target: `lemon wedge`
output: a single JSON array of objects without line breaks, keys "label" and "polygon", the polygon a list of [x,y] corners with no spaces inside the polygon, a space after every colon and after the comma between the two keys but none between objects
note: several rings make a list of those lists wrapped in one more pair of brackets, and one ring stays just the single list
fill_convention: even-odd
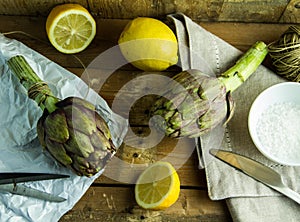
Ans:
[{"label": "lemon wedge", "polygon": [[46,25],[46,29],[48,37],[52,45],[59,51],[63,53],[70,54],[77,53],[82,51],[90,44],[94,37],[96,33],[96,24],[94,19],[91,15],[86,8],[78,4],[63,4],[57,6],[53,8],[47,18]]},{"label": "lemon wedge", "polygon": [[144,170],[139,177],[135,186],[135,198],[138,205],[145,209],[160,210],[166,209],[176,202],[179,196],[180,190],[180,183],[178,175],[175,169],[170,163],[166,162],[156,162]]}]

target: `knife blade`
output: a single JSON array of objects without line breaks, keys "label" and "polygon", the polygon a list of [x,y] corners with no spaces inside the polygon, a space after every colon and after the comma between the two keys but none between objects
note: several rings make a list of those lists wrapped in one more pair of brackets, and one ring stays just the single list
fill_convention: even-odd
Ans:
[{"label": "knife blade", "polygon": [[215,149],[211,149],[210,154],[242,172],[256,180],[268,186],[286,196],[293,200],[299,204],[300,204],[300,194],[294,191],[284,184],[282,177],[280,174],[271,168],[264,165],[254,160],[244,156],[228,151]]},{"label": "knife blade", "polygon": [[18,184],[19,185],[13,184],[1,184],[0,187],[0,191],[5,191],[14,194],[31,197],[47,201],[56,202],[62,202],[66,200],[65,198],[58,196],[53,195],[49,193],[32,188],[28,187]]},{"label": "knife blade", "polygon": [[199,137],[198,136],[195,140],[195,145],[197,153],[199,163],[198,164],[198,168],[200,169],[204,169],[205,167],[203,156],[203,151],[201,145],[201,138]]},{"label": "knife blade", "polygon": [[13,172],[11,173],[0,173],[0,185],[3,184],[17,183],[33,181],[45,180],[58,179],[63,178],[67,178],[70,176],[68,175],[57,174],[41,173],[23,173]]}]

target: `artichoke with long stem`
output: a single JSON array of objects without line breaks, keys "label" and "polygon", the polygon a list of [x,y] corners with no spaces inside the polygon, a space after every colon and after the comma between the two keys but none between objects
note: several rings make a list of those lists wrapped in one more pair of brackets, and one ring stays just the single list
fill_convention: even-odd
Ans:
[{"label": "artichoke with long stem", "polygon": [[69,97],[61,100],[54,96],[49,87],[45,82],[41,80],[27,62],[23,56],[16,56],[9,59],[7,63],[10,68],[15,75],[28,92],[28,96],[36,102],[43,111],[43,114],[38,121],[37,126],[37,132],[38,138],[42,146],[45,147],[54,158],[63,165],[72,169],[79,175],[83,175],[89,177],[94,175],[101,170],[116,151],[116,149],[112,141],[110,131],[106,122],[95,110],[95,106],[91,103],[83,99],[76,97]]},{"label": "artichoke with long stem", "polygon": [[165,89],[154,104],[150,111],[150,116],[160,116],[164,119],[158,118],[154,119],[154,123],[159,129],[163,129],[166,135],[172,137],[189,137],[191,138],[200,136],[210,131],[223,121],[229,120],[233,113],[234,103],[229,94],[239,87],[258,67],[261,64],[268,52],[266,44],[260,41],[254,44],[236,63],[236,64],[216,78],[204,74],[198,70],[188,70],[181,72],[173,77],[169,83],[164,87]]}]

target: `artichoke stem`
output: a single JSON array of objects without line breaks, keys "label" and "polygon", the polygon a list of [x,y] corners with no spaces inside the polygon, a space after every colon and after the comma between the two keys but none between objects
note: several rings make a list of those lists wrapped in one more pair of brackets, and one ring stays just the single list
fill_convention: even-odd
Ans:
[{"label": "artichoke stem", "polygon": [[264,42],[260,41],[258,41],[237,61],[235,65],[220,75],[218,78],[225,85],[226,89],[227,92],[231,92],[238,88],[243,82],[247,80],[249,76],[251,76],[263,61],[265,58],[268,52],[267,46]]},{"label": "artichoke stem", "polygon": [[60,100],[54,96],[51,91],[48,85],[40,79],[22,55],[18,55],[11,58],[7,61],[7,63],[9,67],[12,71],[14,75],[18,78],[20,82],[28,92],[28,96],[32,99],[35,100],[40,107],[44,112],[45,107],[49,113],[50,113],[56,110],[57,108],[55,104]]}]

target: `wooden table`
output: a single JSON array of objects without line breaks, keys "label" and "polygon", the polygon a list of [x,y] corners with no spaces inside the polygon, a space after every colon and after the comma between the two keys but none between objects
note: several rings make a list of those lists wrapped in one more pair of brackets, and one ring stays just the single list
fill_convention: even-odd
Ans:
[{"label": "wooden table", "polygon": [[[116,156],[128,164],[151,163],[173,152],[174,158],[181,158],[186,150],[192,150],[190,157],[185,159],[178,171],[181,182],[181,192],[178,201],[165,211],[150,211],[139,208],[134,200],[134,184],[123,182],[115,178],[103,175],[98,178],[81,199],[70,211],[61,218],[60,222],[77,221],[223,221],[232,221],[225,200],[217,201],[209,200],[206,183],[205,170],[198,170],[198,162],[193,141],[188,139],[183,140],[180,151],[173,150],[177,143],[176,139],[165,138],[162,142],[150,149],[143,150],[124,144],[119,149]],[[122,20],[97,19],[97,34],[95,40],[85,51],[74,56],[61,54],[54,49],[48,42],[45,31],[45,17],[7,16],[0,16],[0,33],[6,33],[17,31],[22,31],[35,37],[30,37],[23,34],[13,33],[6,36],[21,41],[30,47],[79,76],[83,75],[84,71],[83,65],[87,66],[101,53],[117,44],[117,40],[122,30],[128,21]],[[274,41],[288,28],[288,24],[235,23],[208,23],[200,22],[201,26],[243,51],[244,51],[257,40],[261,40],[267,43]],[[113,73],[106,81],[99,93],[111,106],[116,95],[123,85],[135,78],[144,74],[129,65],[125,65]],[[146,97],[138,100],[130,110],[129,120],[132,131],[142,137],[148,135],[149,131],[147,116],[147,112],[152,104],[154,97]],[[109,68],[104,66],[102,70],[94,70],[89,80],[91,85],[97,85],[101,79],[101,72]],[[129,172],[110,162],[106,169],[106,173],[112,172],[127,173]],[[172,75],[179,70],[172,70],[165,75]],[[268,59],[263,64],[270,66]],[[135,93],[134,91],[121,93]],[[120,115],[124,114],[121,109]]]}]

